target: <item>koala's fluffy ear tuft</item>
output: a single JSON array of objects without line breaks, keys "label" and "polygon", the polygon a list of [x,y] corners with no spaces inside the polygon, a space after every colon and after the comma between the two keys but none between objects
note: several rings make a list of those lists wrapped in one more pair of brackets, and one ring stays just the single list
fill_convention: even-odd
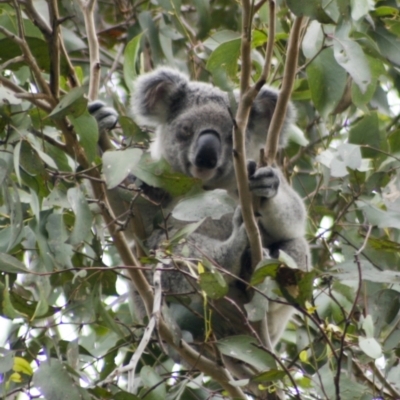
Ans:
[{"label": "koala's fluffy ear tuft", "polygon": [[[278,96],[278,91],[268,87],[263,87],[257,96],[252,107],[249,119],[249,130],[258,137],[265,139],[276,105]],[[287,131],[290,124],[294,122],[296,115],[295,107],[290,103],[289,103],[285,118],[285,120],[280,137],[280,147],[285,147],[287,140]]]},{"label": "koala's fluffy ear tuft", "polygon": [[150,73],[138,78],[135,84],[135,88],[132,95],[133,109],[134,114],[139,124],[154,126],[165,123],[174,111],[176,111],[180,104],[184,104],[185,96],[187,92],[188,80],[186,76],[175,70],[165,67],[161,67]]}]

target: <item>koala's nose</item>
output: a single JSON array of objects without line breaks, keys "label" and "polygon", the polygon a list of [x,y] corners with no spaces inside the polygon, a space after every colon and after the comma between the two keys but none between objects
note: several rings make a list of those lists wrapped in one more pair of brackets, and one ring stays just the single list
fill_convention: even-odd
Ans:
[{"label": "koala's nose", "polygon": [[196,167],[201,168],[212,169],[216,167],[220,156],[221,148],[221,142],[219,136],[216,131],[208,130],[202,132],[199,137],[197,141],[194,153],[194,162]]}]

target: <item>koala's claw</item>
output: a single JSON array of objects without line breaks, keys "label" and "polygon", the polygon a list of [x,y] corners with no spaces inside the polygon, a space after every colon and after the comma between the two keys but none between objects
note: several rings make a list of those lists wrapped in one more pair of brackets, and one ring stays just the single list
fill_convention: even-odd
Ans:
[{"label": "koala's claw", "polygon": [[260,197],[270,198],[274,197],[277,193],[279,187],[280,181],[279,176],[274,168],[270,167],[261,167],[251,176],[249,178],[249,187],[252,192],[256,195]]},{"label": "koala's claw", "polygon": [[107,106],[101,101],[95,101],[88,104],[88,110],[91,115],[94,116],[101,130],[109,130],[114,128],[118,121],[118,115],[116,111],[112,108]]}]

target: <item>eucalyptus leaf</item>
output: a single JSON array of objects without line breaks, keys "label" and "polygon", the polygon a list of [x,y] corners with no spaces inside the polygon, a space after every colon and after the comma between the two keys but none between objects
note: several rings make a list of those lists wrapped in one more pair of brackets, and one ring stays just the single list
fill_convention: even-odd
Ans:
[{"label": "eucalyptus leaf", "polygon": [[199,180],[180,173],[174,173],[168,163],[164,160],[154,161],[146,154],[144,154],[139,163],[134,167],[134,175],[141,180],[150,186],[164,189],[173,196],[180,196],[199,187],[201,182]]},{"label": "eucalyptus leaf", "polygon": [[[365,260],[360,260],[361,272],[361,276],[363,280],[380,283],[400,283],[400,272],[387,270],[383,271],[377,269],[369,262]],[[331,274],[339,279],[346,281],[354,281],[358,282],[359,278],[359,272],[357,266],[353,261],[347,261],[337,265],[337,272],[332,271]]]},{"label": "eucalyptus leaf", "polygon": [[307,29],[306,33],[302,42],[302,50],[305,56],[310,59],[317,55],[317,54],[322,48],[324,40],[324,35],[321,24],[317,20],[312,20]]},{"label": "eucalyptus leaf", "polygon": [[[329,23],[334,22],[328,14],[326,7],[323,7],[320,0],[288,0],[287,2],[290,9],[296,16],[306,16],[312,18],[310,19],[315,19],[323,23]],[[329,1],[327,4],[329,5]]]},{"label": "eucalyptus leaf", "polygon": [[278,269],[281,264],[280,260],[274,259],[264,259],[257,265],[253,274],[251,278],[250,285],[256,285],[263,282],[266,277],[270,277],[275,279]]},{"label": "eucalyptus leaf", "polygon": [[4,348],[4,350],[0,350],[0,353],[4,353],[0,355],[0,373],[4,374],[12,369],[13,365],[14,352],[8,350],[7,352]]},{"label": "eucalyptus leaf", "polygon": [[20,236],[24,226],[23,221],[23,216],[21,203],[19,195],[17,188],[15,184],[11,184],[11,188],[10,186],[3,185],[1,190],[5,204],[6,204],[9,215],[10,221],[10,233],[7,251],[12,249],[18,242],[21,238]]},{"label": "eucalyptus leaf", "polygon": [[198,221],[207,217],[211,217],[213,219],[220,219],[224,214],[233,213],[236,207],[236,204],[232,197],[225,191],[220,189],[217,189],[212,191],[203,191],[195,195],[183,198],[175,207],[172,212],[173,217],[182,221]]},{"label": "eucalyptus leaf", "polygon": [[98,127],[97,123],[94,117],[86,110],[78,116],[70,116],[70,119],[76,131],[79,136],[79,141],[85,151],[86,156],[89,163],[92,163],[95,159],[98,153],[98,142],[99,138]]},{"label": "eucalyptus leaf", "polygon": [[183,239],[187,237],[192,233],[196,231],[204,221],[204,219],[202,219],[202,220],[188,224],[187,224],[182,228],[175,233],[171,239],[170,238],[171,243],[178,243]]},{"label": "eucalyptus leaf", "polygon": [[215,270],[203,272],[199,276],[199,283],[200,287],[206,294],[209,298],[214,299],[219,299],[227,295],[228,291],[228,286],[221,273],[214,269]]},{"label": "eucalyptus leaf", "polygon": [[203,45],[209,49],[209,50],[214,51],[217,47],[226,42],[236,40],[240,38],[240,33],[229,30],[220,30],[222,31],[215,32],[211,37],[204,41]]},{"label": "eucalyptus leaf", "polygon": [[[151,400],[155,400],[162,399],[166,398],[166,387],[165,383],[162,378],[155,370],[149,366],[143,366],[140,372],[140,376],[146,389],[147,394],[146,399]],[[149,393],[148,389],[152,389]]]},{"label": "eucalyptus leaf", "polygon": [[255,376],[252,380],[252,381],[260,383],[267,382],[272,382],[281,380],[286,376],[286,372],[285,371],[277,370],[270,370],[265,372],[264,372]]},{"label": "eucalyptus leaf", "polygon": [[373,338],[369,338],[359,337],[359,344],[360,348],[365,354],[374,359],[380,358],[382,355],[382,351],[381,347],[377,341]]},{"label": "eucalyptus leaf", "polygon": [[69,239],[69,243],[73,245],[77,245],[87,239],[91,231],[92,217],[91,211],[87,203],[87,201],[79,187],[69,189],[67,194],[69,203],[70,203],[75,215],[75,223]]},{"label": "eucalyptus leaf", "polygon": [[221,44],[213,51],[207,62],[206,67],[212,73],[217,70],[224,70],[228,76],[233,80],[235,80],[238,67],[237,63],[240,55],[240,46],[241,42],[240,39],[235,39],[228,41]]},{"label": "eucalyptus leaf", "polygon": [[8,273],[27,273],[31,272],[25,267],[25,265],[14,257],[8,254],[2,253],[0,253],[0,271]]},{"label": "eucalyptus leaf", "polygon": [[142,150],[135,148],[127,149],[123,151],[108,151],[104,153],[102,157],[103,163],[103,173],[104,173],[108,189],[111,189],[117,186],[127,177],[135,171],[135,168],[138,164],[142,155]]},{"label": "eucalyptus leaf", "polygon": [[78,390],[78,386],[76,382],[69,374],[64,364],[57,359],[51,358],[47,361],[43,361],[40,365],[38,369],[34,374],[33,379],[34,384],[39,388],[41,392],[47,399],[58,400],[82,400],[81,392]]},{"label": "eucalyptus leaf", "polygon": [[68,115],[72,115],[76,118],[83,114],[87,108],[87,100],[82,96],[87,92],[87,88],[83,86],[76,88],[72,89],[62,98],[58,104],[52,111],[48,116],[52,118],[58,119],[62,118]]},{"label": "eucalyptus leaf", "polygon": [[276,369],[276,362],[272,356],[263,350],[259,348],[256,339],[248,336],[240,335],[219,340],[217,343],[218,350],[224,355],[237,359],[254,367],[260,371],[271,369]]},{"label": "eucalyptus leaf", "polygon": [[123,67],[124,79],[126,84],[130,91],[132,91],[134,87],[134,82],[137,76],[137,62],[140,46],[141,39],[143,34],[141,33],[133,38],[129,41],[125,48],[124,55],[124,63]]},{"label": "eucalyptus leaf", "polygon": [[327,48],[320,53],[311,63],[306,70],[311,93],[311,97],[315,106],[321,114],[321,115],[325,117],[333,111],[341,99],[343,95],[346,86],[347,76],[346,72],[336,61],[333,55],[333,51],[331,48]]},{"label": "eucalyptus leaf", "polygon": [[371,73],[367,59],[360,45],[356,42],[350,39],[343,39],[342,38],[334,40],[334,55],[337,62],[348,72],[359,87],[361,92],[365,93],[371,81]]}]

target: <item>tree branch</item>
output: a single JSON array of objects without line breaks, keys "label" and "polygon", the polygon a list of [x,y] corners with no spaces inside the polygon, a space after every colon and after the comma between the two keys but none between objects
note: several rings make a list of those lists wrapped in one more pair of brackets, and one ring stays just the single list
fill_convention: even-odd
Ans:
[{"label": "tree branch", "polygon": [[[246,140],[246,131],[251,107],[255,98],[265,82],[269,71],[272,55],[274,41],[275,19],[275,6],[274,1],[270,0],[270,21],[268,43],[262,75],[257,83],[251,87],[249,86],[251,71],[251,28],[253,16],[252,12],[253,10],[252,4],[248,0],[243,1],[242,22],[242,32],[241,55],[242,62],[240,92],[240,98],[235,120],[236,122],[233,133],[234,143],[234,164],[239,195],[243,218],[249,238],[252,258],[252,265],[253,269],[261,261],[263,254],[261,237],[254,214],[253,203],[256,201],[250,192],[248,185],[248,176],[245,144]],[[267,315],[261,324],[261,330],[260,334],[267,349],[273,351],[272,345],[269,337]]]},{"label": "tree branch", "polygon": [[48,38],[49,49],[50,57],[50,89],[54,97],[57,99],[59,98],[60,62],[60,35],[59,16],[58,5],[57,0],[50,0],[48,4],[50,20],[52,24],[52,31]]},{"label": "tree branch", "polygon": [[45,37],[52,34],[52,31],[46,20],[39,14],[34,6],[33,1],[31,0],[28,0],[24,1],[19,1],[19,3],[24,5],[26,14],[29,16],[32,21],[40,30]]},{"label": "tree branch", "polygon": [[242,209],[243,219],[248,233],[251,250],[253,268],[262,258],[262,246],[260,233],[254,215],[252,204],[252,197],[248,185],[248,178],[246,154],[245,144],[246,140],[246,129],[252,103],[255,97],[254,90],[249,90],[249,86],[251,71],[251,24],[252,20],[250,0],[243,1],[242,22],[242,30],[241,53],[242,65],[240,81],[240,98],[237,112],[235,118],[235,124],[233,134],[234,141],[233,146],[234,164],[240,202]]},{"label": "tree branch", "polygon": [[268,78],[271,64],[274,46],[275,38],[276,15],[275,14],[275,0],[269,0],[269,18],[268,35],[268,39],[266,51],[265,60],[262,72],[258,82],[255,86],[260,88],[257,90],[260,90]]},{"label": "tree branch", "polygon": [[[19,3],[24,5],[25,7],[24,11],[29,17],[32,21],[40,30],[46,39],[49,44],[52,36],[52,29],[48,24],[37,11],[34,5],[32,0],[27,0],[25,1],[19,1]],[[68,77],[71,88],[78,86],[79,82],[77,77],[75,71],[64,45],[62,38],[61,31],[59,31],[59,38],[58,42],[60,46],[60,50],[63,58],[68,66]]]},{"label": "tree branch", "polygon": [[[30,102],[39,108],[49,113],[52,111],[53,107],[48,104],[50,100],[48,95],[43,95],[43,93],[41,98],[46,99],[47,103],[43,101],[36,96],[26,91],[19,86],[8,79],[0,75],[0,82],[6,87],[14,92],[16,97],[19,97],[20,94],[22,98],[28,98]],[[1,31],[1,26],[0,29]]]},{"label": "tree branch", "polygon": [[288,105],[292,91],[297,69],[301,32],[303,17],[297,17],[292,27],[289,42],[281,90],[280,90],[276,106],[269,128],[266,145],[264,150],[265,158],[264,162],[269,165],[271,165],[275,163],[279,140],[280,133],[284,122]]},{"label": "tree branch", "polygon": [[101,74],[100,65],[99,47],[95,25],[94,16],[94,7],[96,3],[96,0],[89,0],[86,2],[83,0],[78,1],[84,16],[85,25],[87,36],[89,49],[90,65],[90,76],[88,97],[92,101],[98,99],[98,94]]},{"label": "tree branch", "polygon": [[51,92],[48,85],[46,81],[43,77],[40,69],[34,57],[31,52],[29,47],[24,37],[24,32],[21,11],[16,0],[12,0],[15,8],[17,18],[19,37],[5,28],[0,26],[0,32],[10,39],[19,46],[23,54],[24,58],[26,62],[30,68],[40,88],[44,93],[48,95],[51,103],[54,106],[56,103],[52,96]]}]

